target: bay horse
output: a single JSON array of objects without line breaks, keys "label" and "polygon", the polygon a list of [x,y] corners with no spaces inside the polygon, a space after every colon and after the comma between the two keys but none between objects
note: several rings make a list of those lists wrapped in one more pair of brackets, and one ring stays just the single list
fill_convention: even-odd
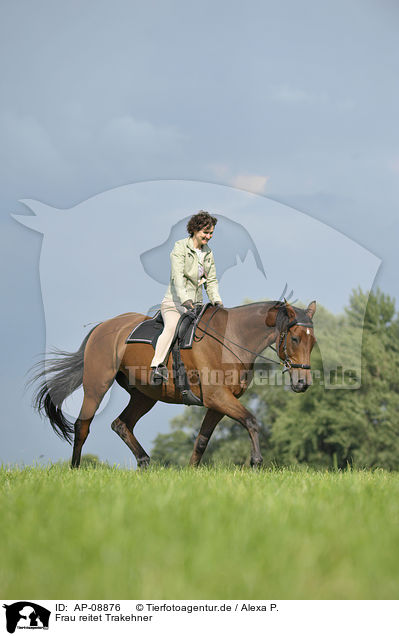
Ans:
[{"label": "bay horse", "polygon": [[[254,415],[241,404],[238,398],[245,392],[253,377],[255,360],[262,351],[275,343],[278,355],[290,377],[291,388],[296,392],[303,392],[311,385],[310,356],[315,340],[312,319],[316,309],[316,301],[311,302],[306,310],[291,305],[286,301],[264,301],[231,308],[208,306],[199,321],[192,348],[180,352],[190,381],[191,389],[207,409],[191,455],[190,465],[198,466],[214,429],[224,415],[239,422],[248,432],[251,443],[251,466],[258,467],[262,462],[259,441],[259,425]],[[39,412],[47,415],[54,431],[70,443],[74,440],[71,467],[79,467],[83,444],[87,438],[92,420],[104,396],[115,380],[130,394],[130,401],[121,414],[112,422],[111,427],[125,442],[136,458],[138,467],[146,467],[151,459],[134,436],[133,430],[137,422],[159,401],[175,404],[182,404],[182,397],[173,380],[172,355],[168,361],[169,380],[160,386],[150,385],[150,365],[153,355],[153,347],[146,343],[125,344],[126,339],[136,325],[150,317],[135,313],[126,313],[102,322],[91,330],[75,353],[59,352],[53,360],[39,362],[39,371],[32,380],[41,382],[34,396],[34,406]],[[62,413],[61,407],[64,400],[83,384],[84,394],[83,402],[77,421],[73,425]]]}]

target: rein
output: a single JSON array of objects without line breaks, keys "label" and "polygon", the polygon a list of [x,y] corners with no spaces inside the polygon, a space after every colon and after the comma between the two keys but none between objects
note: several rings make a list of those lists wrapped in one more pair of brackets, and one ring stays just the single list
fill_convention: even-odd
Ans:
[{"label": "rein", "polygon": [[209,329],[222,339],[227,341],[237,347],[243,350],[274,364],[279,364],[284,367],[282,373],[294,368],[299,368],[309,370],[311,369],[311,365],[300,364],[292,362],[288,354],[287,345],[287,340],[288,334],[291,328],[296,325],[310,328],[314,328],[312,321],[306,322],[300,322],[296,318],[289,322],[285,330],[280,333],[278,350],[270,344],[269,347],[279,355],[278,351],[279,351],[283,343],[284,360],[274,360],[264,356],[237,343],[222,335],[209,325],[216,312],[220,309],[219,305],[212,313],[206,324],[204,330],[197,322],[197,328],[204,333],[201,337],[194,337],[195,342],[199,342],[203,339],[205,335],[212,337],[225,347],[243,364],[242,360],[221,340],[220,340],[208,332]]},{"label": "rein", "polygon": [[[197,328],[204,333],[200,338],[196,334],[194,337],[194,342],[199,342],[207,335],[215,340],[221,344],[237,358],[241,364],[244,364],[240,358],[225,344],[224,340],[228,340],[229,342],[238,347],[251,353],[256,353],[230,340],[218,332],[212,327],[209,326],[209,324],[214,315],[220,308],[219,305],[213,312],[210,317],[205,326],[205,329],[199,326],[199,324],[197,321]],[[212,330],[216,334],[222,338],[223,340],[221,340],[207,331],[208,329]],[[276,361],[270,359],[270,361],[275,363]]]}]

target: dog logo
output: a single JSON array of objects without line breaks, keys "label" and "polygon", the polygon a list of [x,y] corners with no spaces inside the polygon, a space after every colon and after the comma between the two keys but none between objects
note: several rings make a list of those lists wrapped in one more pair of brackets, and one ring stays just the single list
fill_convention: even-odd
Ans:
[{"label": "dog logo", "polygon": [[47,609],[31,601],[21,601],[9,605],[5,604],[3,606],[6,611],[6,623],[7,631],[12,634],[14,633],[16,629],[48,629],[50,616],[51,612]]},{"label": "dog logo", "polygon": [[[210,247],[214,253],[221,296],[226,307],[269,299],[282,299],[282,294],[291,302],[297,300],[305,305],[313,299],[334,313],[343,311],[353,289],[371,290],[381,260],[357,243],[327,225],[293,208],[268,198],[230,187],[202,182],[172,180],[135,183],[99,194],[68,209],[57,209],[38,201],[23,200],[34,215],[12,215],[20,224],[43,234],[40,262],[40,278],[46,330],[46,350],[59,349],[73,352],[92,326],[113,316],[131,311],[151,315],[163,298],[170,275],[169,255],[175,241],[185,236],[187,219],[202,206],[219,219]],[[362,329],[353,336],[350,359],[345,361],[345,366],[356,371],[357,382],[349,388],[360,387]],[[337,364],[335,359],[330,362],[324,355],[324,340],[342,341],[342,331],[322,333],[318,329],[318,343],[326,372]],[[79,388],[64,404],[64,412],[75,418],[79,414],[83,393]],[[109,394],[103,400],[99,410],[105,407]],[[336,383],[329,388],[342,388]],[[365,313],[366,301],[360,311]]]}]

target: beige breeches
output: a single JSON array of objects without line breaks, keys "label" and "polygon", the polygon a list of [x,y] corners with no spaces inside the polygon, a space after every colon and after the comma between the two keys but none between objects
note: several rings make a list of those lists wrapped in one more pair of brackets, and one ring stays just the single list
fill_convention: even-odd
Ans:
[{"label": "beige breeches", "polygon": [[170,347],[177,324],[181,315],[187,310],[179,304],[174,302],[173,300],[164,300],[161,305],[161,312],[164,322],[164,328],[158,339],[154,355],[150,366],[154,367],[164,362]]}]

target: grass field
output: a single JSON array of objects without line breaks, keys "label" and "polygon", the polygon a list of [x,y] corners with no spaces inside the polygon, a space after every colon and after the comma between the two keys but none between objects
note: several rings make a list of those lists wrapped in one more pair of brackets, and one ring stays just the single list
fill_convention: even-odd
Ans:
[{"label": "grass field", "polygon": [[381,471],[319,472],[308,470],[267,470],[254,472],[247,469],[209,468],[176,470],[157,468],[142,472],[113,468],[88,468],[77,471],[55,465],[46,468],[2,469],[0,473],[1,510],[0,539],[1,551],[0,594],[3,599],[276,599],[397,599],[399,594],[399,474]]}]

